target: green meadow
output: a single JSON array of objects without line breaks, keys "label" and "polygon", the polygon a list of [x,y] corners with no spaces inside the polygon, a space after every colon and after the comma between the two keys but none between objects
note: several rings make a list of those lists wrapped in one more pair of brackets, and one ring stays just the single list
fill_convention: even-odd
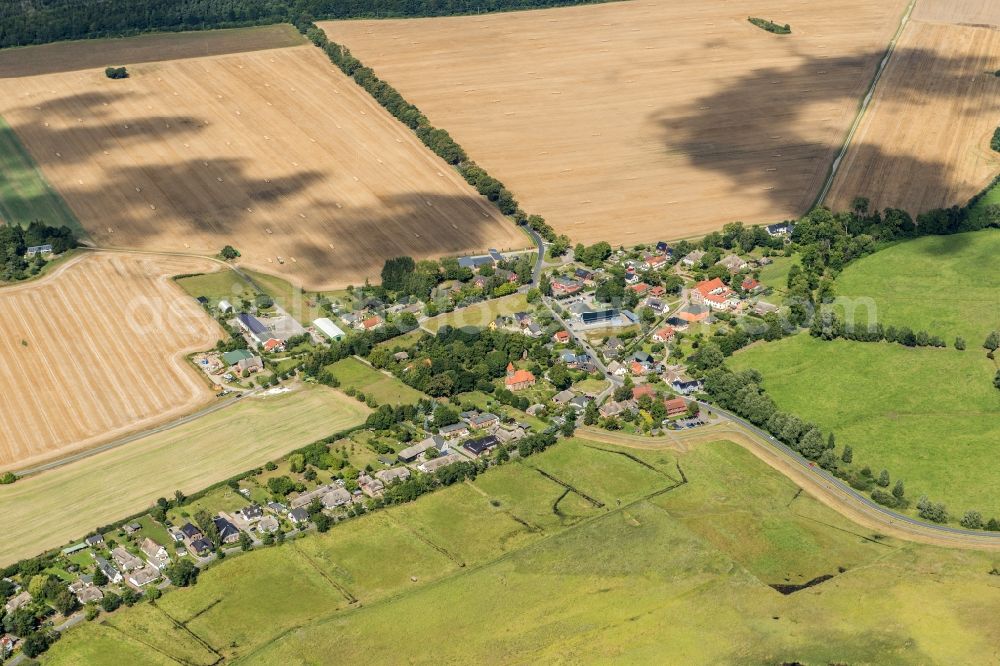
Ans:
[{"label": "green meadow", "polygon": [[[407,505],[345,522],[327,532],[229,558],[203,572],[196,587],[171,591],[156,603],[104,615],[69,632],[42,660],[54,664],[184,663],[311,664],[346,661],[369,663],[548,663],[621,661],[631,663],[981,663],[1000,640],[1000,625],[983,620],[1000,614],[996,581],[986,573],[1000,562],[1000,556],[919,546],[869,534],[800,492],[796,486],[735,444],[717,441],[680,455],[671,451],[631,451],[577,439],[564,441],[542,454],[489,471],[472,482],[450,487]],[[573,517],[557,514],[554,504],[567,490],[537,470],[577,483],[581,492],[600,500],[623,499],[601,507],[577,500]],[[821,584],[784,596],[770,585],[803,582],[821,575],[834,576]],[[672,479],[679,463],[689,481],[678,486]],[[601,476],[600,461],[616,460],[611,468]]]},{"label": "green meadow", "polygon": [[79,234],[83,234],[82,228],[65,202],[46,181],[35,163],[6,121],[0,117],[0,223],[26,225],[37,220],[52,226],[67,225]]},{"label": "green meadow", "polygon": [[862,343],[839,340],[825,343],[804,333],[777,342],[755,346],[734,355],[727,363],[735,369],[755,368],[763,374],[765,388],[781,408],[836,434],[838,446],[852,445],[856,465],[869,466],[877,473],[883,468],[889,470],[893,480],[902,479],[913,503],[923,494],[945,503],[953,516],[961,517],[967,509],[979,510],[986,516],[1000,516],[1000,475],[996,474],[997,444],[1000,440],[1000,392],[993,387],[994,365],[980,349],[964,350],[906,347],[888,343]]},{"label": "green meadow", "polygon": [[414,404],[427,396],[419,391],[408,386],[398,379],[386,373],[380,371],[353,357],[348,357],[334,363],[325,368],[335,376],[343,389],[352,388],[374,398],[378,404]]},{"label": "green meadow", "polygon": [[979,349],[989,331],[1000,328],[1000,229],[987,229],[982,231],[944,236],[929,236],[898,244],[857,261],[846,268],[835,282],[836,295],[841,302],[841,312],[852,309],[858,323],[864,325],[873,317],[884,325],[903,326],[941,336],[951,346],[956,336],[964,336],[969,349]]}]

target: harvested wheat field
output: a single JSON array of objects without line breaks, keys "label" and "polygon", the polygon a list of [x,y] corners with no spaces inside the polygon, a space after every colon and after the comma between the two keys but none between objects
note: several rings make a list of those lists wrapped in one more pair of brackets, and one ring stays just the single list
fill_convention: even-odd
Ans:
[{"label": "harvested wheat field", "polygon": [[384,259],[405,254],[417,258],[528,245],[528,239],[405,128],[330,63],[318,48],[304,46],[129,66],[129,79],[112,81],[97,69],[0,81],[0,111],[99,247],[171,250],[215,254],[227,243],[241,250],[244,266],[279,275],[309,289],[333,288],[377,278]]},{"label": "harvested wheat field", "polygon": [[0,469],[18,469],[108,440],[124,433],[168,421],[196,408],[213,396],[206,381],[185,359],[184,354],[214,345],[222,331],[168,276],[180,273],[213,270],[215,265],[206,259],[170,258],[110,253],[88,253],[68,261],[43,279],[0,289],[0,449]]},{"label": "harvested wheat field", "polygon": [[900,207],[914,215],[930,209],[960,205],[988,185],[1000,169],[1000,155],[990,149],[990,140],[1000,119],[997,112],[1000,95],[1000,79],[992,74],[1000,65],[1000,29],[912,21],[908,23],[841,166],[826,202],[835,208],[848,207],[855,196],[867,196],[875,207]]},{"label": "harvested wheat field", "polygon": [[[476,160],[511,188],[526,210],[542,214],[560,231],[583,243],[606,239],[624,242],[684,237],[712,230],[737,218],[749,223],[769,222],[802,214],[816,197],[878,63],[899,24],[907,0],[751,1],[673,0],[669,2],[629,2],[456,18],[323,22],[328,37],[343,44],[426,113],[433,123],[448,130]],[[747,22],[751,15],[791,24],[792,35],[773,35]]]},{"label": "harvested wheat field", "polygon": [[912,16],[915,20],[959,24],[1000,26],[1000,4],[995,0],[917,0]]}]

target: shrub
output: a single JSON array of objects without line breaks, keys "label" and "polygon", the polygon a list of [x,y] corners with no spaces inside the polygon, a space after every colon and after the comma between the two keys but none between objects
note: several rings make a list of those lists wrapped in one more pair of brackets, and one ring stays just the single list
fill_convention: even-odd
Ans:
[{"label": "shrub", "polygon": [[791,29],[789,24],[778,24],[770,20],[754,17],[748,17],[748,21],[754,25],[769,32],[777,34],[791,34]]},{"label": "shrub", "polygon": [[128,78],[128,73],[125,66],[120,67],[107,67],[105,70],[105,74],[107,78],[112,79],[121,79]]},{"label": "shrub", "polygon": [[991,140],[991,148],[995,151],[1000,152],[1000,127],[997,127],[994,132],[993,136]]}]

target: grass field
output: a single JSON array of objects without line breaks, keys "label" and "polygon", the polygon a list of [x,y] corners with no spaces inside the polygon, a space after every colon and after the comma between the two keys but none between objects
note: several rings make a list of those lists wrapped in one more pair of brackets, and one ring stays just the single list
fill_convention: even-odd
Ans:
[{"label": "grass field", "polygon": [[250,283],[233,270],[220,270],[213,272],[187,276],[178,278],[174,281],[189,295],[193,298],[204,297],[208,299],[212,307],[216,307],[220,300],[228,300],[233,304],[242,296],[252,300],[255,293]]},{"label": "grass field", "polygon": [[130,65],[130,78],[112,81],[95,69],[0,80],[0,111],[98,246],[216,254],[227,243],[242,251],[241,266],[277,275],[312,291],[377,280],[383,259],[406,254],[417,258],[526,246],[528,238],[415,137],[310,44],[284,48]]},{"label": "grass field", "polygon": [[0,78],[13,78],[87,69],[102,69],[107,66],[133,65],[156,61],[202,57],[301,45],[305,39],[288,23],[268,26],[205,31],[155,33],[125,38],[82,40],[6,49],[0,52]]},{"label": "grass field", "polygon": [[759,274],[759,281],[764,285],[773,289],[772,293],[762,299],[776,305],[782,305],[786,291],[788,275],[793,265],[801,265],[799,256],[787,257],[779,256],[773,258],[773,262],[761,268]]},{"label": "grass field", "polygon": [[0,393],[0,467],[19,469],[178,417],[213,399],[207,381],[185,360],[185,354],[213,346],[222,331],[203,311],[169,280],[168,276],[190,270],[212,270],[212,265],[203,259],[83,252],[40,279],[0,289],[0,381],[6,389]]},{"label": "grass field", "polygon": [[[910,20],[905,29],[835,179],[826,203],[837,209],[849,209],[854,196],[868,196],[873,208],[897,207],[915,214],[931,209],[963,204],[987,185],[1000,171],[1000,155],[990,149],[990,140],[997,125],[996,100],[1000,94],[1000,79],[992,73],[997,69],[996,54],[1000,49],[1000,30],[990,26]],[[917,1],[918,13],[925,0]]]},{"label": "grass field", "polygon": [[[811,206],[908,1],[835,0],[827,3],[742,0],[709,3],[698,0],[676,0],[669,2],[620,2],[568,8],[424,19],[327,21],[320,24],[330,38],[343,44],[439,126],[447,129],[475,160],[514,191],[525,209],[540,213],[560,232],[581,243],[612,239],[615,245],[692,236],[712,231],[735,219],[758,224],[797,217]],[[773,36],[747,23],[747,16],[773,16],[793,25],[792,35]]]},{"label": "grass field", "polygon": [[867,303],[873,301],[875,318],[884,325],[906,326],[941,336],[950,346],[958,335],[965,337],[969,350],[979,349],[989,331],[1000,329],[1000,266],[996,259],[1000,254],[1000,230],[988,229],[983,231],[947,236],[925,237],[899,244],[849,265],[835,282],[836,294],[846,302],[841,311],[846,313],[848,305],[853,307],[862,326],[870,319]]},{"label": "grass field", "polygon": [[180,426],[36,476],[27,477],[10,486],[0,486],[0,503],[4,508],[5,539],[0,544],[0,566],[60,545],[98,526],[129,515],[151,505],[159,496],[171,496],[176,488],[189,493],[252,468],[289,451],[363,421],[369,410],[358,402],[325,387],[311,387],[273,396],[246,398],[240,403]]},{"label": "grass field", "polygon": [[[439,492],[405,507],[413,528],[401,528],[397,518],[378,513],[340,525],[327,534],[232,558],[204,572],[196,587],[168,593],[155,608],[145,605],[76,628],[50,650],[45,663],[160,663],[159,646],[176,640],[174,654],[197,666],[213,661],[212,653],[245,664],[312,664],[338,654],[338,660],[372,663],[541,663],[550,661],[600,663],[982,663],[1000,637],[1000,627],[981,620],[1000,611],[989,570],[994,558],[967,551],[952,552],[886,540],[877,544],[821,504],[797,494],[795,486],[736,445],[719,441],[678,456],[690,482],[662,495],[565,521],[550,512],[561,488],[519,463],[484,473],[474,483]],[[492,561],[462,568],[414,533],[432,534],[447,550],[457,550],[472,536],[482,545],[505,536],[506,508],[522,518],[536,513],[543,532],[508,551],[493,542]],[[784,596],[767,586],[817,573],[836,576],[816,588]],[[646,462],[673,468],[676,453],[640,452]],[[584,451],[583,441],[559,443],[567,460]],[[173,631],[164,610],[194,634]],[[451,512],[461,516],[457,526],[442,525]],[[601,482],[590,490],[606,495],[612,488]],[[483,512],[478,522],[464,520],[471,512]]]},{"label": "grass field", "polygon": [[378,404],[414,404],[426,395],[408,386],[396,378],[380,371],[354,357],[349,357],[336,362],[326,368],[339,380],[342,388],[353,388],[375,399]]},{"label": "grass field", "polygon": [[735,368],[756,368],[763,374],[765,387],[780,407],[835,433],[838,445],[852,445],[856,465],[868,465],[877,473],[883,467],[905,482],[908,496],[915,502],[921,494],[946,503],[952,514],[960,517],[969,508],[1000,517],[1000,477],[995,472],[996,441],[1000,441],[1000,396],[991,381],[996,368],[978,350],[914,349],[883,343],[823,342],[802,334],[773,343],[753,347],[733,356],[728,363]]},{"label": "grass field", "polygon": [[49,185],[33,160],[5,120],[0,117],[0,222],[23,225],[38,220],[52,226],[68,226],[78,233],[82,233],[82,228],[64,201]]},{"label": "grass field", "polygon": [[452,312],[432,317],[423,322],[423,328],[436,333],[442,326],[449,325],[455,328],[468,327],[484,328],[499,316],[508,315],[529,309],[525,294],[518,293],[503,297],[480,302],[470,306],[458,309]]}]

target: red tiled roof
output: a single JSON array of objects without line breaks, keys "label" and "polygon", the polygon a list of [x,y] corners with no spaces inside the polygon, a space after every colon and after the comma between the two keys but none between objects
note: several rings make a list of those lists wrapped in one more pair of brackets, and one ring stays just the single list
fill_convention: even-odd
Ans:
[{"label": "red tiled roof", "polygon": [[382,323],[382,318],[378,316],[374,316],[363,321],[362,325],[365,329],[369,329]]},{"label": "red tiled roof", "polygon": [[654,396],[655,394],[655,389],[651,386],[647,384],[637,386],[633,387],[632,397],[636,400],[645,395]]},{"label": "red tiled roof", "polygon": [[662,340],[666,340],[670,338],[674,335],[674,328],[670,326],[667,326],[657,331],[654,335]]},{"label": "red tiled roof", "polygon": [[283,344],[281,340],[274,338],[269,338],[264,344],[265,350],[270,351],[282,345]]},{"label": "red tiled roof", "polygon": [[746,278],[742,283],[742,288],[748,291],[756,288],[760,283],[756,280],[752,278]]},{"label": "red tiled roof", "polygon": [[687,410],[688,403],[681,397],[669,399],[663,402],[668,414],[673,414],[682,412]]},{"label": "red tiled roof", "polygon": [[712,292],[719,289],[728,289],[720,278],[713,278],[715,279],[700,282],[695,285],[695,289],[704,297],[708,295]]},{"label": "red tiled roof", "polygon": [[524,370],[517,370],[510,376],[506,378],[505,383],[508,386],[517,385],[523,383],[530,383],[535,381],[535,376],[530,371]]},{"label": "red tiled roof", "polygon": [[628,288],[640,294],[644,293],[648,288],[649,290],[649,285],[643,282],[641,282],[634,285],[629,286]]}]

